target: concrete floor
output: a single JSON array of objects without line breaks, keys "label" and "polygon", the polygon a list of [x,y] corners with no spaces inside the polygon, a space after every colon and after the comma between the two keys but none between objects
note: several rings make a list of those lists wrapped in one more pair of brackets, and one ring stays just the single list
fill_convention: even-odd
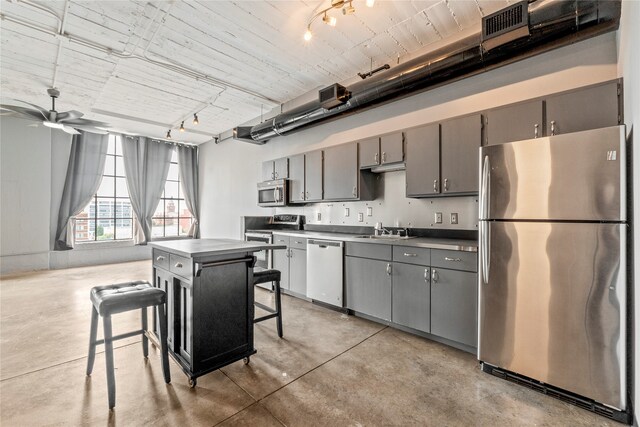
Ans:
[{"label": "concrete floor", "polygon": [[[406,425],[437,426],[476,425],[484,426],[545,425],[571,426],[620,425],[586,411],[480,372],[474,355],[371,322],[334,312],[288,296],[283,297],[285,339],[278,339],[274,321],[264,322],[255,326],[255,344],[258,351],[248,366],[238,362],[200,378],[195,389],[189,388],[187,379],[175,363],[171,362],[172,384],[164,385],[158,352],[152,347],[148,362],[143,359],[139,337],[117,342],[115,353],[117,398],[115,411],[108,411],[103,353],[98,353],[92,377],[85,376],[90,313],[89,290],[92,286],[136,279],[151,279],[151,264],[146,261],[113,265],[28,273],[1,278],[0,291],[0,421],[1,426],[76,425],[174,425],[213,426]],[[139,327],[139,311],[114,317],[114,334]],[[271,293],[257,289],[257,298],[265,303],[271,299]]]}]

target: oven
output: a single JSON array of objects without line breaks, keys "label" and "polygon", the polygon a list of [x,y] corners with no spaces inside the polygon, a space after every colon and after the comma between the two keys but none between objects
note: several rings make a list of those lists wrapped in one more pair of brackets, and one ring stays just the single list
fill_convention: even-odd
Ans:
[{"label": "oven", "polygon": [[[272,250],[262,250],[262,251],[254,253],[257,259],[256,260],[255,268],[262,269],[270,269],[273,265],[272,254]],[[273,234],[266,232],[255,232],[247,231],[244,235],[245,241],[253,241],[272,244],[273,242]]]},{"label": "oven", "polygon": [[288,191],[287,180],[283,179],[277,179],[279,180],[266,181],[257,184],[258,194],[258,206],[265,207],[269,207],[286,206],[288,201]]}]

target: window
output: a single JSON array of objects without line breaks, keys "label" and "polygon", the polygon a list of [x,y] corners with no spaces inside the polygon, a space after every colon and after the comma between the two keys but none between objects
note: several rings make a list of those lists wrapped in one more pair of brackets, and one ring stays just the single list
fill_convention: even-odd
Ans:
[{"label": "window", "polygon": [[172,156],[167,179],[165,183],[165,187],[160,201],[153,216],[152,237],[156,238],[167,237],[187,236],[192,222],[192,216],[186,205],[180,180],[177,158],[177,151],[173,150]]},{"label": "window", "polygon": [[75,242],[107,241],[133,239],[133,214],[126,182],[122,153],[121,137],[109,134],[108,147],[102,181],[97,192],[80,214],[76,215],[75,232]]}]

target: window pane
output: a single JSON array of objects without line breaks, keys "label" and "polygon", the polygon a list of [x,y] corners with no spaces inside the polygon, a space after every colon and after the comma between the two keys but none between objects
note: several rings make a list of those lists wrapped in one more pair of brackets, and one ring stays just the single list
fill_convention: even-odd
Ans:
[{"label": "window pane", "polygon": [[124,220],[116,220],[116,233],[115,235],[116,239],[131,239],[133,236],[133,227],[131,218]]},{"label": "window pane", "polygon": [[189,235],[188,234],[191,224],[191,218],[180,218],[179,223],[179,231],[181,236],[185,235]]},{"label": "window pane", "polygon": [[179,179],[178,165],[174,163],[171,163],[169,167],[169,171],[168,173],[167,180],[171,180],[176,181]]},{"label": "window pane", "polygon": [[95,216],[95,198],[92,198],[92,199],[76,217],[78,219],[94,218]]},{"label": "window pane", "polygon": [[118,155],[122,155],[122,137],[118,136],[115,136],[115,154]]},{"label": "window pane", "polygon": [[129,197],[129,194],[125,178],[115,178],[116,197]]},{"label": "window pane", "polygon": [[178,236],[178,221],[179,220],[176,219],[172,220],[168,220],[165,224],[165,235],[166,237],[173,236]]},{"label": "window pane", "polygon": [[114,204],[114,200],[111,198],[97,198],[97,214],[98,218],[115,218]]},{"label": "window pane", "polygon": [[115,154],[116,149],[115,146],[115,135],[109,135],[108,138],[108,145],[107,154]]},{"label": "window pane", "polygon": [[178,161],[177,149],[174,147],[172,151],[172,155],[171,160],[172,163],[177,163]]},{"label": "window pane", "polygon": [[124,177],[125,176],[125,172],[123,158],[121,157],[115,157],[115,174],[118,176]]},{"label": "window pane", "polygon": [[165,200],[165,217],[177,217],[178,215],[177,216],[178,211],[177,200]]},{"label": "window pane", "polygon": [[168,199],[171,198],[177,199],[179,196],[179,183],[177,182],[172,182],[168,181],[165,183],[164,196],[164,197]]},{"label": "window pane", "polygon": [[106,175],[114,175],[115,170],[114,167],[115,163],[114,162],[115,157],[110,155],[107,155],[105,161],[105,165],[103,174]]},{"label": "window pane", "polygon": [[164,215],[164,201],[161,199],[159,202],[154,214],[153,217],[163,217]]},{"label": "window pane", "polygon": [[97,222],[97,229],[96,233],[97,237],[97,240],[112,240],[114,237],[114,220],[98,219]]},{"label": "window pane", "polygon": [[153,225],[152,226],[152,237],[163,237],[164,233],[164,229],[163,224],[164,224],[164,220],[160,219],[155,219],[155,217],[152,221]]},{"label": "window pane", "polygon": [[75,220],[75,239],[77,242],[81,242],[94,240],[93,231],[93,227],[90,227],[90,225],[93,226],[93,221],[83,220]]},{"label": "window pane", "polygon": [[97,195],[100,196],[113,197],[114,193],[114,178],[110,177],[103,177],[102,181],[98,190]]},{"label": "window pane", "polygon": [[115,207],[116,214],[116,218],[133,218],[133,211],[131,206],[130,199],[126,198],[116,199],[116,209]]},{"label": "window pane", "polygon": [[182,217],[190,217],[192,216],[185,203],[184,200],[179,200],[179,216]]}]

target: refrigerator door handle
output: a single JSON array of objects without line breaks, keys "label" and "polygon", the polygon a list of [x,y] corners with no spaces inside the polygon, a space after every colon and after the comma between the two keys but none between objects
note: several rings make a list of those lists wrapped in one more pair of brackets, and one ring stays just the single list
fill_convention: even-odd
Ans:
[{"label": "refrigerator door handle", "polygon": [[489,156],[485,155],[483,162],[481,181],[480,196],[480,220],[489,219],[489,205],[490,175],[490,163]]},{"label": "refrigerator door handle", "polygon": [[490,224],[486,221],[480,221],[480,261],[482,284],[488,284],[489,274],[489,266],[490,266],[488,254],[490,253]]}]

